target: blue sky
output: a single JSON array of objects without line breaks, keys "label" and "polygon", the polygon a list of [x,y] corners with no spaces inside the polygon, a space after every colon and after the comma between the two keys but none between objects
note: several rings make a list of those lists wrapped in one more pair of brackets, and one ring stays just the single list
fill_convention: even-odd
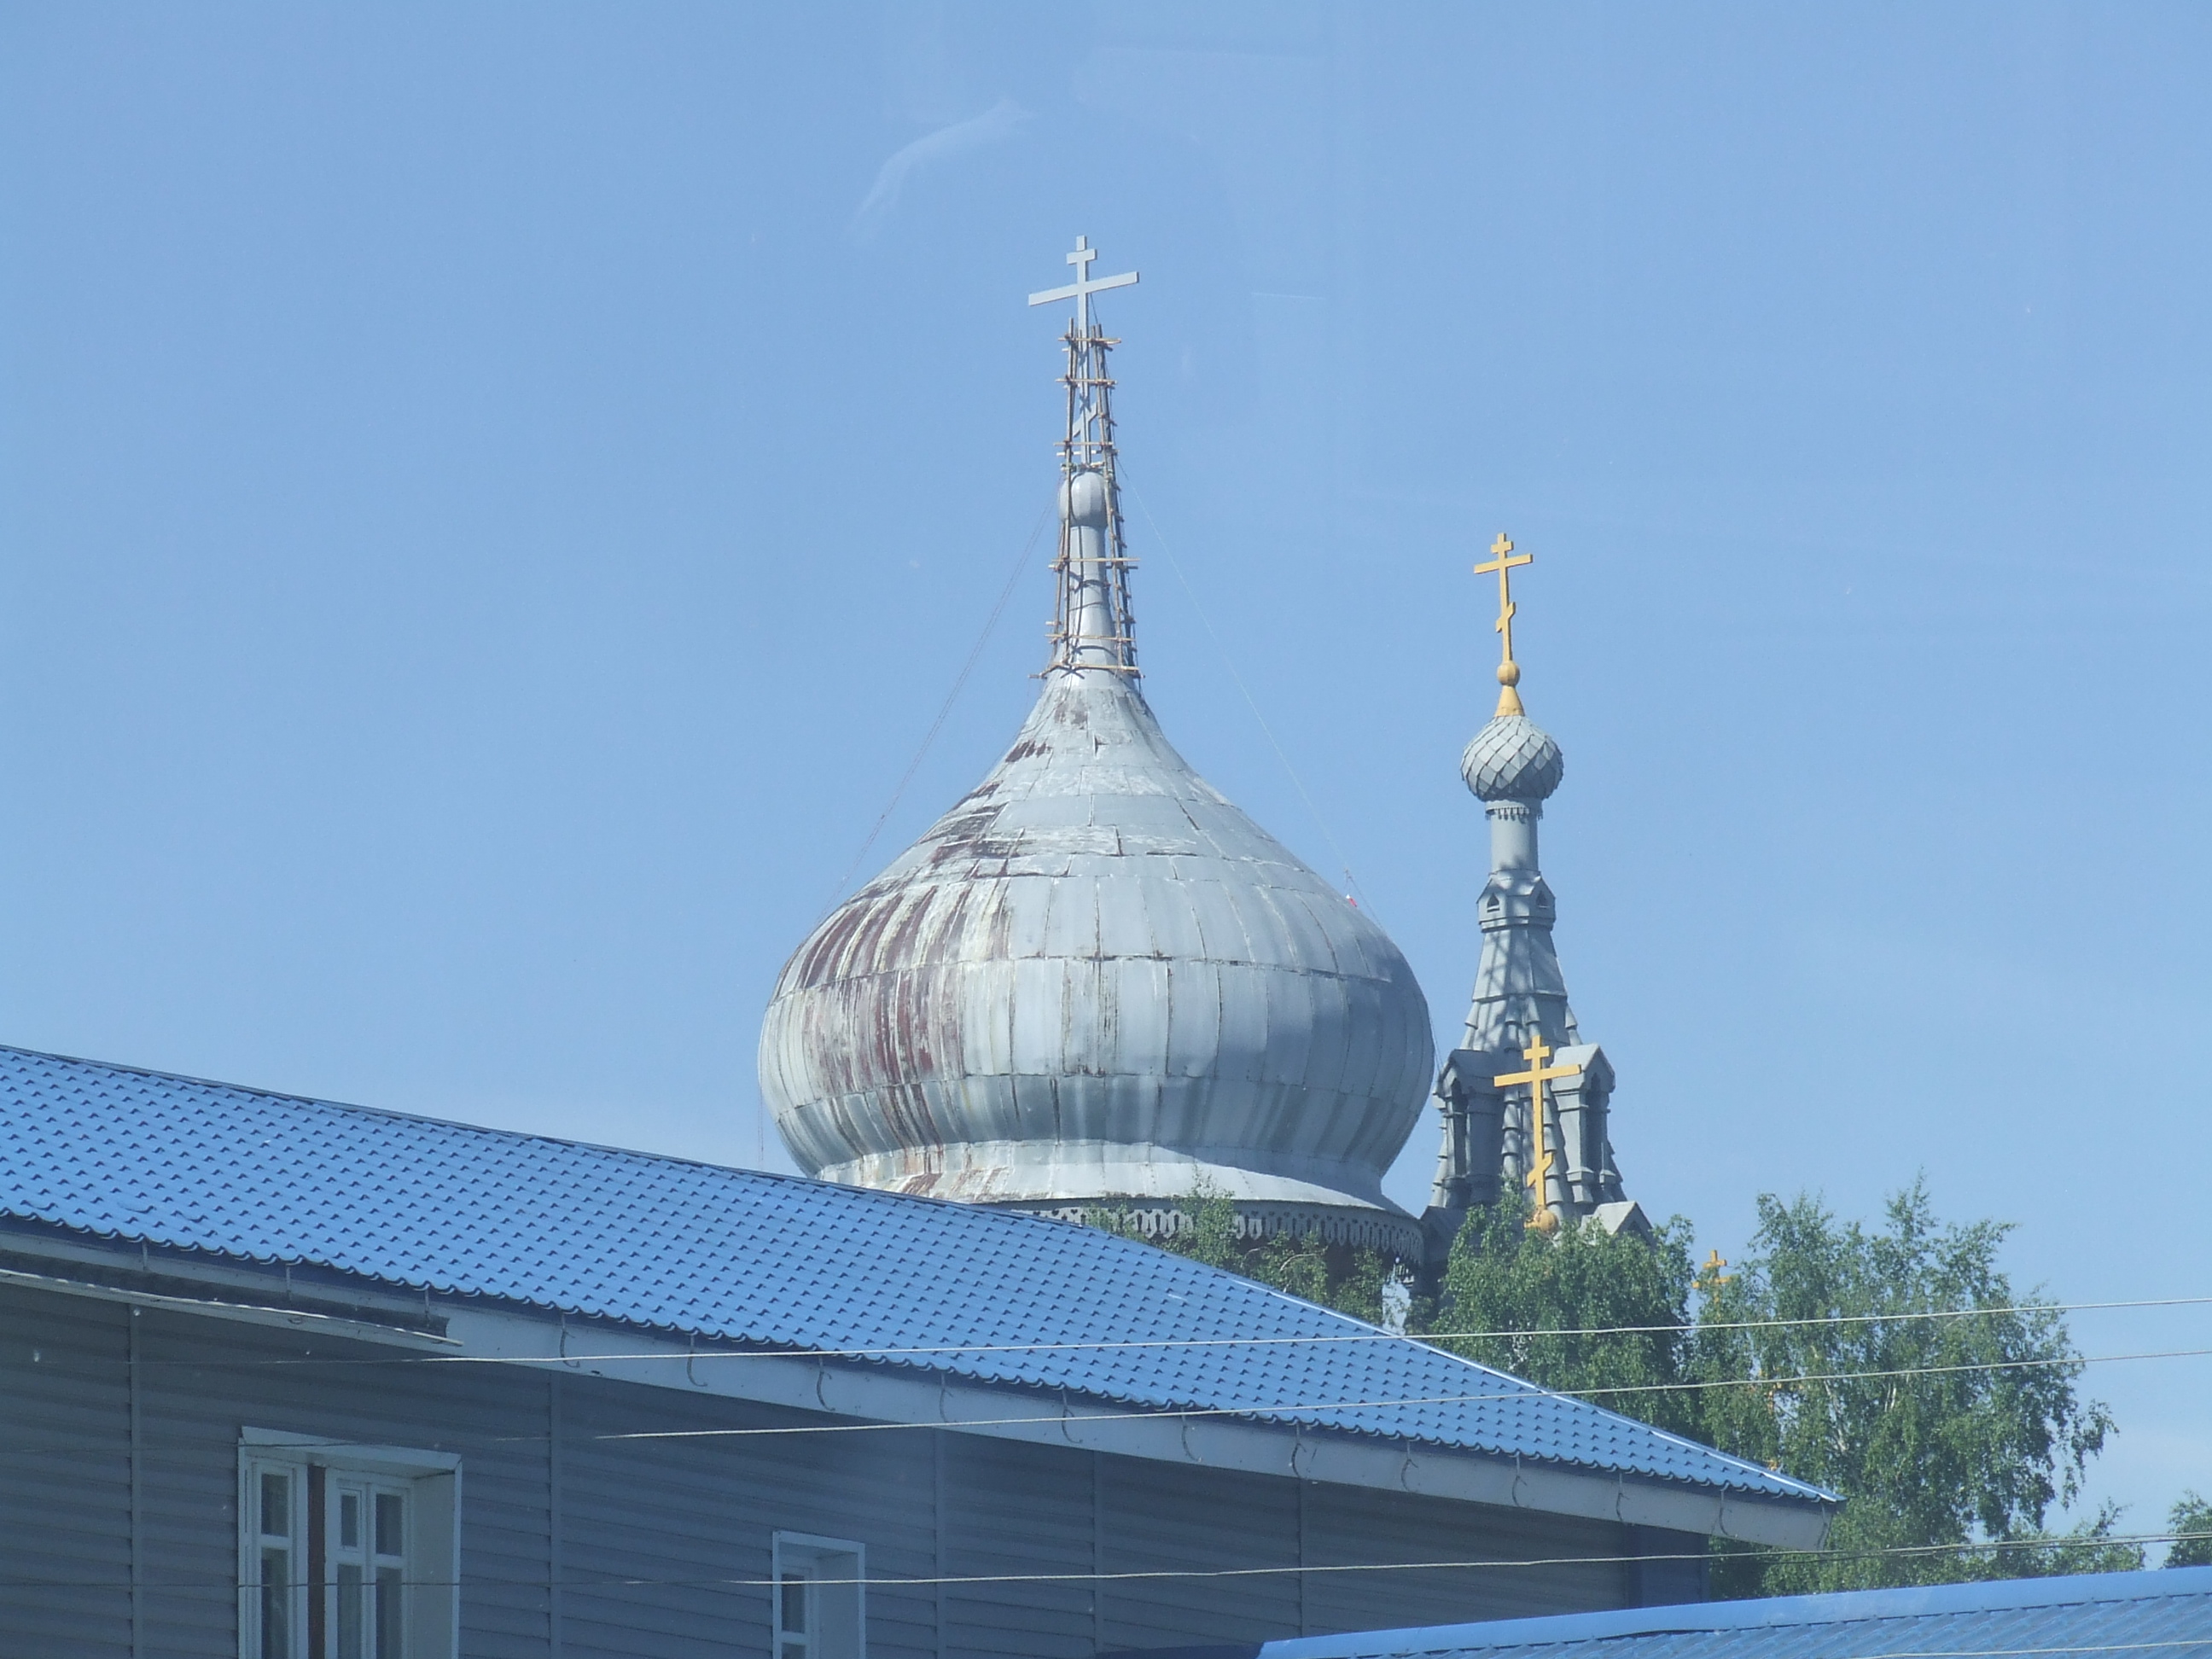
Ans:
[{"label": "blue sky", "polygon": [[[1194,763],[1321,870],[1346,867],[1414,963],[1448,1043],[1473,975],[1485,830],[1455,759],[1494,696],[1489,593],[1467,568],[1500,527],[1539,558],[1518,591],[1524,695],[1569,757],[1544,840],[1577,1012],[1619,1068],[1614,1139],[1632,1192],[1734,1254],[1760,1192],[1814,1188],[1855,1216],[1923,1170],[1945,1214],[2013,1219],[2012,1269],[2067,1301],[2212,1294],[2203,1218],[2212,866],[2207,857],[2212,422],[2212,11],[2164,5],[791,7],[0,4],[0,1038],[29,1046],[737,1163],[784,1160],[760,1125],[752,1045],[775,969],[832,896],[966,661],[1052,490],[1057,315],[1025,308],[1080,231],[1144,283],[1111,297],[1147,694]],[[871,872],[990,766],[1031,698],[1050,600],[1042,546],[861,870]],[[2092,1367],[2123,1428],[2094,1486],[2153,1524],[2181,1485],[2212,1492],[2212,1360]],[[2198,1310],[2078,1316],[2091,1354],[2212,1346],[2212,1314]],[[1434,1147],[1425,1124],[1392,1183],[1418,1206]]]}]

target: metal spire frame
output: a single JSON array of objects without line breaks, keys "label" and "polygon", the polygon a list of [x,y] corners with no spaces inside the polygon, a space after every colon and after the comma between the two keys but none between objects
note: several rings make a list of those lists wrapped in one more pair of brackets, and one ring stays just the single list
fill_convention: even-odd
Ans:
[{"label": "metal spire frame", "polygon": [[[1095,293],[1137,284],[1135,270],[1094,280],[1088,269],[1098,255],[1080,235],[1066,262],[1077,269],[1074,283],[1029,295],[1031,307],[1073,298],[1077,310],[1065,335],[1066,421],[1060,447],[1062,473],[1060,536],[1054,568],[1058,580],[1047,672],[1101,670],[1138,679],[1128,573],[1135,562],[1127,556],[1119,500],[1109,354],[1119,339],[1108,337],[1092,316],[1091,301]],[[1078,478],[1096,474],[1103,489],[1104,519],[1103,537],[1078,524],[1074,507]]]}]

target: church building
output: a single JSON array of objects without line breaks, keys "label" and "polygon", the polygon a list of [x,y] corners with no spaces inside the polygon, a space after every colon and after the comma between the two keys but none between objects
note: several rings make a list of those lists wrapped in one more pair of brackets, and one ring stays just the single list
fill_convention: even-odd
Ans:
[{"label": "church building", "polygon": [[[1091,250],[1079,241],[1066,354],[1058,629],[1036,709],[991,775],[809,938],[782,974],[760,1042],[761,1079],[806,1176],[772,1176],[0,1047],[0,1652],[11,1659],[1064,1659],[1702,1600],[1711,1539],[1816,1548],[1839,1500],[1816,1487],[1107,1230],[1074,1224],[1101,1203],[1169,1223],[1195,1189],[1228,1194],[1251,1233],[1298,1232],[1420,1260],[1425,1227],[1380,1188],[1431,1086],[1428,1008],[1404,958],[1373,922],[1193,773],[1141,696],[1116,480],[1108,339],[1092,312]],[[1480,975],[1465,1043],[1443,1067],[1446,1140],[1427,1237],[1516,1180],[1536,1194],[1540,1218],[1634,1225],[1606,1137],[1611,1071],[1567,1012],[1534,830],[1561,760],[1519,708],[1501,538],[1506,698],[1465,763],[1493,826]]]},{"label": "church building", "polygon": [[[1502,537],[1478,572],[1498,576],[1504,656],[1498,714],[1468,744],[1462,770],[1490,817],[1493,868],[1480,896],[1481,953],[1464,1041],[1436,1078],[1428,1004],[1403,954],[1365,914],[1199,776],[1170,744],[1142,692],[1117,471],[1110,348],[1091,301],[1137,276],[1091,277],[1096,252],[1079,238],[1073,284],[1031,296],[1031,304],[1074,301],[1066,335],[1060,537],[1053,647],[1036,706],[1000,763],[883,872],[830,914],[791,957],[775,988],[759,1039],[760,1087],[799,1167],[825,1179],[1076,1218],[1109,1209],[1150,1234],[1181,1225],[1194,1194],[1231,1199],[1245,1237],[1286,1233],[1373,1249],[1432,1273],[1468,1208],[1516,1182],[1531,1191],[1536,1225],[1647,1226],[1624,1190],[1608,1137],[1612,1066],[1577,1030],[1551,937],[1555,902],[1536,865],[1536,823],[1564,773],[1559,745],[1525,716],[1511,641],[1510,572],[1532,560]],[[1418,1218],[1384,1194],[1381,1180],[1414,1130],[1433,1086],[1443,1139],[1431,1208]]]}]

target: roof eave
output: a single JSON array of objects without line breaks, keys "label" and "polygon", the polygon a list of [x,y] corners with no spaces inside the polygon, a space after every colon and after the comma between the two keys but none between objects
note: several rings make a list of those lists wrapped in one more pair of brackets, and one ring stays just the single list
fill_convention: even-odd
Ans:
[{"label": "roof eave", "polygon": [[1800,1498],[1642,1475],[1267,1418],[978,1379],[911,1359],[893,1362],[724,1339],[581,1315],[554,1308],[402,1287],[315,1263],[310,1281],[277,1264],[171,1249],[147,1252],[135,1240],[97,1235],[11,1217],[0,1276],[59,1291],[290,1329],[441,1350],[451,1356],[567,1370],[890,1424],[1085,1448],[1104,1452],[1615,1522],[1789,1547],[1817,1547],[1836,1506],[1816,1493]]}]

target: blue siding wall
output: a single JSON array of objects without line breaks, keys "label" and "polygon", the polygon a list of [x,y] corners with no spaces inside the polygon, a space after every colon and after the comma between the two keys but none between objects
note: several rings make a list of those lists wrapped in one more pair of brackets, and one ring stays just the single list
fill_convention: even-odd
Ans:
[{"label": "blue siding wall", "polygon": [[[236,1467],[242,1425],[456,1453],[463,1458],[461,1649],[471,1659],[636,1659],[766,1655],[770,1609],[763,1589],[776,1528],[860,1540],[867,1548],[870,1659],[1087,1659],[1095,1652],[1624,1606],[1638,1579],[1623,1565],[1384,1572],[1273,1572],[1208,1579],[1079,1576],[1626,1553],[1628,1528],[1413,1497],[915,1429],[656,1440],[605,1437],[665,1431],[825,1427],[843,1419],[529,1367],[427,1364],[359,1344],[302,1340],[272,1328],[22,1288],[0,1288],[0,1646],[9,1659],[235,1659]],[[1054,1582],[898,1583],[1008,1574],[1075,1575]],[[1644,1545],[1698,1549],[1703,1540],[1656,1534]]]}]

